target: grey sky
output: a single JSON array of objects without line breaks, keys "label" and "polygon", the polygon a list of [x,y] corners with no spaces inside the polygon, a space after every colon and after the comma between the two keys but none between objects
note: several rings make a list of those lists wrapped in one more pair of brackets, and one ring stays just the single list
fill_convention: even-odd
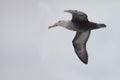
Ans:
[{"label": "grey sky", "polygon": [[[119,80],[120,78],[119,73],[120,75],[120,49],[119,51],[120,45],[120,39],[119,35],[120,33],[119,29],[120,21],[119,23],[120,13],[120,9],[119,0],[87,0],[0,0],[0,80]],[[75,32],[64,29],[59,27],[54,29],[48,30],[48,26],[56,22],[61,19],[65,19],[66,20],[71,19],[71,15],[62,11],[69,9],[74,9],[82,11],[87,13],[89,20],[97,22],[104,23],[108,26],[106,29],[93,30],[91,34],[87,44],[87,48],[89,57],[88,65],[83,64],[78,58],[75,53],[72,44],[72,39],[74,38]]]}]

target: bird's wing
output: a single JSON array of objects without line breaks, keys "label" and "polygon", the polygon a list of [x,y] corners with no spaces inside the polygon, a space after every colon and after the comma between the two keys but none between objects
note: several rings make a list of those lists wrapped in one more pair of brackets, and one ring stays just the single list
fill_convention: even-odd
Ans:
[{"label": "bird's wing", "polygon": [[88,63],[88,56],[86,48],[86,43],[89,37],[90,33],[90,31],[85,31],[87,32],[77,32],[74,39],[73,38],[73,43],[74,49],[77,55],[82,62],[86,64]]},{"label": "bird's wing", "polygon": [[72,20],[73,22],[77,22],[88,21],[87,14],[86,14],[83,12],[75,10],[66,10],[63,12],[67,12],[72,14]]}]

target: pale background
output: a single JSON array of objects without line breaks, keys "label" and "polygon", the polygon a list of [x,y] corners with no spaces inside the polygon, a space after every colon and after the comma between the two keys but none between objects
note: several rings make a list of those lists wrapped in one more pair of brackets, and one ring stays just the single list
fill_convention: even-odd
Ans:
[{"label": "pale background", "polygon": [[[120,80],[120,25],[120,0],[0,0],[0,80]],[[87,48],[89,55],[89,63],[86,65],[81,62],[76,55],[73,48],[72,43],[72,39],[74,38],[75,32],[64,29],[59,27],[54,29],[48,30],[48,26],[56,22],[61,19],[67,19],[65,20],[71,19],[71,15],[62,11],[69,9],[74,9],[86,12],[89,16],[89,20],[106,24],[107,28],[92,31],[92,34],[91,34],[87,44]]]}]

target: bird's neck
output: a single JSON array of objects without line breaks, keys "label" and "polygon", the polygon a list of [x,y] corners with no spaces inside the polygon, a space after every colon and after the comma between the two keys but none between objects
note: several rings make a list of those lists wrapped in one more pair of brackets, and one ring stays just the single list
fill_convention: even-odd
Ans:
[{"label": "bird's neck", "polygon": [[62,22],[61,27],[67,28],[69,26],[70,22],[71,21],[65,20],[67,21]]},{"label": "bird's neck", "polygon": [[74,23],[70,21],[65,21],[63,24],[64,29],[65,28],[73,31],[77,31],[77,28],[76,28]]},{"label": "bird's neck", "polygon": [[63,27],[67,28],[73,26],[74,24],[70,21],[68,20],[63,23]]}]

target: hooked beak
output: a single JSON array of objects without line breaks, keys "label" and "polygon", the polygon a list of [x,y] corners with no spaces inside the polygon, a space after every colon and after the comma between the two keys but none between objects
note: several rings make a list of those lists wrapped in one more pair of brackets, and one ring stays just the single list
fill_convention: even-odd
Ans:
[{"label": "hooked beak", "polygon": [[54,24],[48,27],[48,29],[50,29],[54,27],[58,26],[57,23]]}]

